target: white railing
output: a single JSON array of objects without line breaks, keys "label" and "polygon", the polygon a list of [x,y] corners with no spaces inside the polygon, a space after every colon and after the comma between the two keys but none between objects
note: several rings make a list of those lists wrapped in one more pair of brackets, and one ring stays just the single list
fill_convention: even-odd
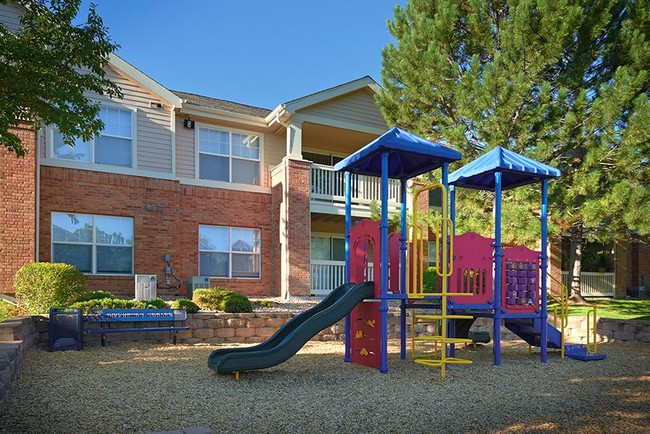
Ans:
[{"label": "white railing", "polygon": [[[334,289],[345,283],[345,261],[320,260],[311,260],[311,295],[326,295]],[[372,262],[368,268],[368,274],[372,275],[373,269]]]},{"label": "white railing", "polygon": [[[580,278],[580,288],[582,296],[591,297],[615,297],[615,273],[582,272]],[[568,271],[562,271],[562,283],[568,288],[570,288],[569,275]]]},{"label": "white railing", "polygon": [[[330,204],[345,205],[344,173],[335,171],[332,166],[313,164],[311,166],[311,201]],[[375,177],[353,174],[351,176],[351,199],[353,206],[358,205],[363,205],[367,206],[372,200],[380,202],[381,196],[381,178]],[[395,208],[401,203],[400,196],[400,184],[399,180],[389,179],[388,194],[389,207]]]}]

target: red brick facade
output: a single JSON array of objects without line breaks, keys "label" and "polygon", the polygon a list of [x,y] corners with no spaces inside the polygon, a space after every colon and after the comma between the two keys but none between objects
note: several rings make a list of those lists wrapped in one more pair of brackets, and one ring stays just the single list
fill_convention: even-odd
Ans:
[{"label": "red brick facade", "polygon": [[[39,245],[40,260],[49,261],[51,257],[51,213],[55,211],[130,217],[134,218],[134,270],[136,274],[157,274],[159,285],[165,285],[165,269],[164,254],[171,254],[171,264],[174,272],[182,281],[199,274],[198,231],[199,225],[235,226],[261,230],[262,271],[260,279],[217,279],[217,284],[247,295],[277,295],[271,284],[272,271],[279,266],[272,255],[271,222],[271,194],[266,194],[183,185],[176,181],[43,166],[41,170],[41,199]],[[103,289],[119,294],[134,295],[134,276],[105,276],[87,275],[87,289]],[[158,289],[159,294],[186,294],[187,285],[183,284],[181,288]],[[170,282],[173,286],[177,282],[172,278]],[[147,210],[146,204],[151,204],[151,209]]]},{"label": "red brick facade", "polygon": [[616,296],[624,296],[628,295],[628,288],[637,288],[645,285],[647,294],[650,277],[650,240],[646,239],[637,239],[627,242],[617,242],[615,245],[616,267]]},{"label": "red brick facade", "polygon": [[27,151],[26,156],[19,158],[12,152],[7,151],[4,145],[0,145],[0,205],[0,260],[0,293],[13,293],[14,289],[12,284],[15,273],[24,264],[35,261],[36,257],[36,178],[37,171],[36,160],[36,133],[30,124],[22,124],[10,130],[20,138],[23,146]]},{"label": "red brick facade", "polygon": [[[278,227],[276,253],[279,259],[279,266],[275,273],[279,288],[283,296],[302,296],[309,295],[311,291],[311,261],[310,243],[311,225],[310,202],[310,162],[301,160],[293,160],[285,158],[282,163],[281,170],[274,179],[272,188],[274,225]],[[281,267],[284,260],[286,265]]]}]

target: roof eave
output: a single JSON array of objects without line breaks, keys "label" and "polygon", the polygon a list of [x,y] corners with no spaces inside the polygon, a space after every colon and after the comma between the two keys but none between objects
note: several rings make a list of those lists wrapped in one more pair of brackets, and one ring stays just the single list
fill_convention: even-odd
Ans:
[{"label": "roof eave", "polygon": [[179,97],[157,82],[114,53],[111,53],[109,57],[109,64],[122,72],[136,81],[144,87],[160,97],[171,106],[172,109],[180,107],[183,101]]},{"label": "roof eave", "polygon": [[264,118],[260,117],[231,112],[229,111],[206,107],[190,103],[183,102],[178,113],[183,114],[201,116],[219,120],[251,124],[260,127],[268,127],[268,125]]}]

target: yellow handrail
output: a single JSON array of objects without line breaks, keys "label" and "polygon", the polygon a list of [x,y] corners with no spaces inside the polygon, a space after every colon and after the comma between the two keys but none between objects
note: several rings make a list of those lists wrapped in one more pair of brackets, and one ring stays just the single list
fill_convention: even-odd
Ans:
[{"label": "yellow handrail", "polygon": [[[552,280],[560,285],[560,297],[556,296],[547,290],[547,294],[550,299],[559,304],[560,311],[559,316],[561,325],[560,329],[561,335],[561,359],[564,359],[565,355],[565,329],[568,325],[568,289],[560,280],[548,273],[548,275]],[[554,327],[557,328],[557,319],[558,315],[557,306],[554,309]]]},{"label": "yellow handrail", "polygon": [[[591,311],[587,313],[587,337],[586,348],[588,352],[593,354],[597,352],[597,307],[595,304],[591,309]],[[590,313],[593,317],[593,343],[590,342]]]},{"label": "yellow handrail", "polygon": [[[447,321],[451,319],[470,318],[466,316],[447,313],[448,296],[473,295],[469,293],[449,293],[448,288],[448,279],[453,270],[453,226],[448,214],[447,200],[448,196],[446,187],[440,183],[433,183],[417,190],[413,198],[414,207],[412,225],[409,229],[412,252],[409,258],[409,265],[411,272],[411,283],[419,282],[419,288],[415,285],[410,285],[408,292],[409,297],[423,297],[423,261],[420,257],[423,251],[423,229],[418,225],[417,202],[419,195],[423,192],[438,188],[442,190],[442,217],[436,226],[435,239],[435,250],[440,253],[435,269],[437,274],[441,277],[441,287],[439,291],[428,295],[441,297],[440,315],[416,315],[413,311],[412,326],[412,342],[413,360],[417,363],[441,368],[441,377],[445,377],[447,364],[471,364],[471,361],[459,358],[447,356],[448,345],[459,343],[470,343],[470,339],[448,337]],[[415,339],[428,340],[435,342],[434,353],[437,348],[437,342],[441,343],[439,359],[418,358],[415,352]],[[415,326],[418,319],[439,321],[439,335],[422,337],[415,337]]]}]

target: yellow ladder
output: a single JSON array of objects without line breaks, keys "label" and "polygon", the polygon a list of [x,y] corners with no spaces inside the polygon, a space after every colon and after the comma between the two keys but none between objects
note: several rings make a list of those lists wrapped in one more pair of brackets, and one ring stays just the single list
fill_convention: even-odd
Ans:
[{"label": "yellow ladder", "polygon": [[[427,296],[440,297],[441,301],[440,314],[417,314],[412,311],[412,356],[415,363],[440,368],[442,379],[446,376],[446,364],[472,364],[470,360],[447,356],[449,345],[463,343],[470,343],[471,339],[449,337],[448,328],[448,320],[461,319],[471,319],[473,316],[465,315],[449,314],[447,308],[449,296],[471,296],[471,293],[448,293],[448,278],[453,272],[453,249],[452,222],[448,216],[447,193],[445,186],[440,183],[434,183],[417,190],[413,198],[413,203],[417,205],[417,199],[421,193],[438,188],[442,190],[442,217],[438,222],[435,233],[435,247],[439,256],[436,265],[436,272],[441,278],[441,291],[434,293],[428,293]],[[409,258],[409,271],[407,275],[412,285],[407,284],[409,298],[421,298],[425,297],[423,285],[423,248],[424,238],[423,229],[418,225],[417,212],[417,206],[414,206],[412,225],[409,229],[409,235],[412,252]],[[416,336],[415,324],[432,321],[440,325],[436,328],[439,334],[430,336]],[[415,354],[415,341],[430,341],[434,343],[434,354]],[[438,343],[440,347],[438,352]]]},{"label": "yellow ladder", "polygon": [[[551,293],[549,289],[547,292],[548,299],[553,301],[556,305],[554,308],[554,313],[553,326],[558,330],[558,319],[560,323],[561,341],[561,359],[564,359],[565,355],[565,330],[568,325],[568,289],[564,284],[549,273],[547,274],[552,280],[560,285],[560,295],[559,297]],[[529,353],[533,350],[529,345]]]}]

